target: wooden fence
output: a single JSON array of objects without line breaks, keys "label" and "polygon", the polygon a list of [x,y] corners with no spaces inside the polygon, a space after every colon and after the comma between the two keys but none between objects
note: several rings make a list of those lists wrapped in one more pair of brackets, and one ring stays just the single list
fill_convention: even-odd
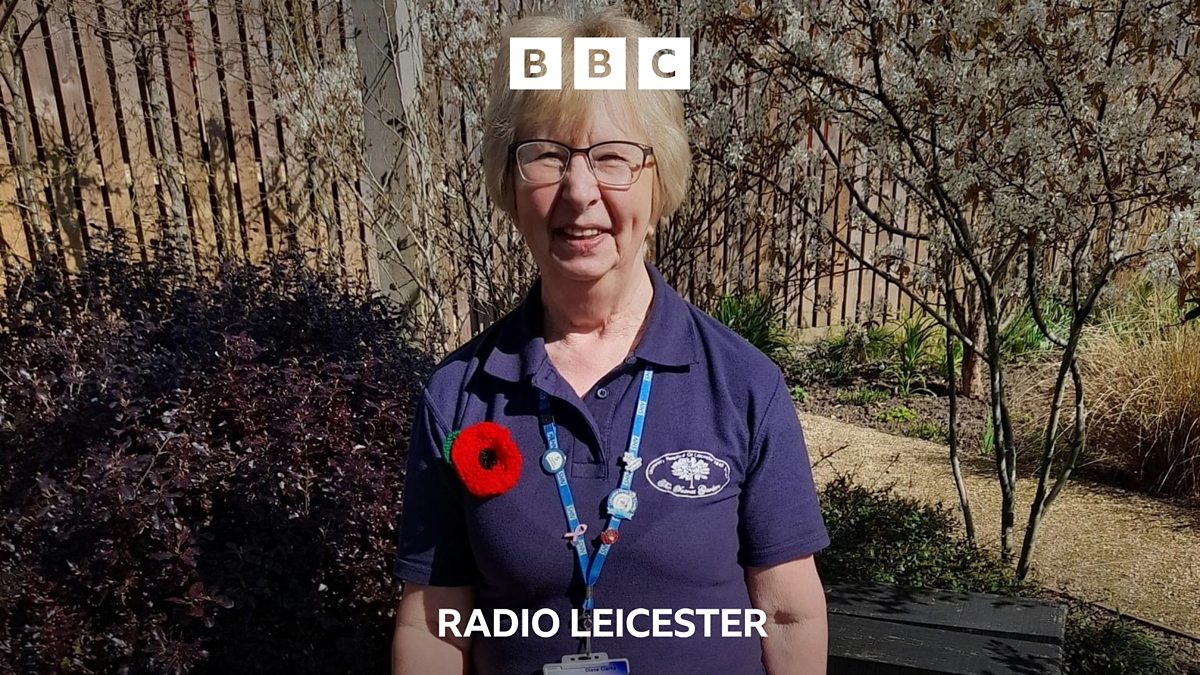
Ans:
[{"label": "wooden fence", "polygon": [[[353,22],[341,0],[102,0],[19,0],[8,32],[29,35],[11,51],[12,75],[28,112],[22,123],[13,91],[0,85],[0,126],[5,142],[0,152],[0,258],[25,264],[40,258],[42,244],[59,253],[69,271],[85,265],[96,235],[121,229],[144,258],[153,255],[149,241],[178,236],[200,269],[228,258],[258,261],[268,252],[301,248],[312,258],[381,287],[375,232],[366,226],[356,177],[332,176],[330,167],[296,139],[298,120],[272,62],[294,57],[298,45],[308,45],[315,68],[355,49]],[[655,255],[681,291],[700,304],[714,287],[723,293],[747,286],[770,291],[797,327],[829,326],[855,320],[860,306],[888,307],[894,314],[912,306],[897,290],[831,247],[832,266],[813,278],[776,244],[771,230],[730,209],[685,234],[697,239],[671,251],[660,245]],[[831,175],[822,177],[822,200],[830,222],[847,223],[848,200]],[[853,232],[866,251],[884,242],[878,233]],[[778,200],[760,183],[757,205],[772,209]],[[486,312],[462,325],[466,335],[491,318]],[[33,195],[21,195],[21,169],[30,171]],[[704,187],[713,194],[727,178],[713,175]],[[158,13],[139,17],[135,10],[144,5]],[[903,242],[919,258],[920,242]],[[400,9],[415,14],[414,3],[400,2]],[[455,311],[471,313],[470,304],[456,303]],[[658,242],[672,241],[669,226]]]},{"label": "wooden fence", "polygon": [[[175,243],[199,269],[227,259],[259,261],[266,253],[301,249],[309,259],[365,280],[375,278],[371,233],[362,226],[354,162],[334,173],[318,157],[288,90],[289,70],[320,71],[353,56],[351,34],[342,3],[320,0],[19,0],[5,27],[5,86],[0,86],[2,146],[0,152],[0,257],[24,265],[55,251],[70,271],[85,265],[97,235],[123,230],[134,250],[149,258],[153,238]],[[30,187],[22,195],[22,176]]]},{"label": "wooden fence", "polygon": [[[123,230],[144,257],[153,238],[175,241],[200,268],[229,258],[258,261],[268,252],[302,249],[315,263],[358,278],[395,297],[405,297],[402,265],[380,254],[384,237],[398,241],[407,231],[377,232],[365,207],[362,167],[395,167],[399,147],[384,140],[385,110],[411,106],[420,76],[420,45],[395,46],[427,5],[414,0],[17,0],[5,35],[28,36],[18,44],[1,43],[0,118],[0,260],[29,263],[48,251],[60,251],[69,270],[85,265],[95,234]],[[753,288],[770,296],[796,328],[820,330],[880,314],[893,317],[914,310],[915,303],[894,285],[833,245],[799,226],[813,214],[865,256],[887,246],[902,248],[908,261],[923,261],[926,243],[854,223],[849,195],[830,160],[814,172],[782,178],[777,161],[770,175],[749,179],[700,156],[690,198],[705,205],[662,229],[655,241],[654,258],[681,293],[701,306],[726,293]],[[334,163],[312,131],[314,111],[338,109],[338,98],[321,87],[347,63],[355,64],[354,86],[369,83],[361,98],[364,135],[349,161]],[[856,167],[872,206],[890,210],[894,223],[916,233],[927,229],[897,183],[853,162],[853,151],[835,125],[826,124],[795,141],[813,147],[822,134],[845,166]],[[440,311],[451,314],[447,343],[459,342],[492,321],[510,296],[483,301],[473,278],[493,272],[445,265],[461,278]],[[460,160],[476,152],[479,130],[470,126],[461,105],[436,82],[430,94],[442,143],[461,143]],[[492,216],[485,260],[500,260],[518,238],[495,233],[509,224]],[[757,101],[783,95],[764,84],[732,93],[731,108],[745,112]],[[514,17],[538,9],[537,2],[503,0],[501,10]],[[821,186],[815,201],[800,201],[793,186],[804,178]],[[659,33],[688,34],[666,17]],[[380,77],[392,59],[406,62]]]}]

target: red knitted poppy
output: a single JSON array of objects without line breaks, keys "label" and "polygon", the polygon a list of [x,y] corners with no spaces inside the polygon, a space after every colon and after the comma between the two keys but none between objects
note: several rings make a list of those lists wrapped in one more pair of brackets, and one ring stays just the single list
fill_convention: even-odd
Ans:
[{"label": "red knitted poppy", "polygon": [[485,498],[502,494],[516,485],[521,473],[522,457],[508,430],[501,425],[491,422],[482,422],[463,429],[454,441],[451,450],[451,462],[460,479],[468,491],[477,498]]}]

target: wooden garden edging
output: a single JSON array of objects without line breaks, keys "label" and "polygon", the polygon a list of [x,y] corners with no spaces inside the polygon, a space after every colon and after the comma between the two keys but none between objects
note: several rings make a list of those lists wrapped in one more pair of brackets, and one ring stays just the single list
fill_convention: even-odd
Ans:
[{"label": "wooden garden edging", "polygon": [[1061,673],[1066,614],[1064,605],[1031,599],[940,591],[913,591],[885,585],[854,585],[827,587],[830,654],[829,675],[925,674],[1054,675]]}]

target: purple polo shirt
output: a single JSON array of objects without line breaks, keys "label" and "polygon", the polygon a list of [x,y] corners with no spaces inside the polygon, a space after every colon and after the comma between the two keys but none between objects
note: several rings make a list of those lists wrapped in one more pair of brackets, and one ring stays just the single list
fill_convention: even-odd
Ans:
[{"label": "purple polo shirt", "polygon": [[[471,659],[476,675],[540,673],[542,665],[577,651],[579,640],[570,636],[571,609],[579,607],[583,586],[575,555],[562,536],[567,529],[554,478],[539,465],[546,446],[538,417],[539,390],[549,395],[580,520],[587,525],[588,552],[593,555],[607,520],[605,500],[621,479],[620,457],[627,451],[643,367],[655,370],[640,452],[643,462],[633,481],[639,504],[633,520],[623,522],[594,592],[597,609],[750,608],[744,566],[769,566],[814,553],[828,544],[801,429],[784,378],[775,364],[733,332],[680,297],[649,264],[654,292],[646,329],[633,353],[580,399],[548,359],[543,336],[539,280],[519,307],[446,358],[433,373],[418,403],[409,451],[395,577],[430,586],[475,586],[476,604],[490,621],[493,609],[554,609],[561,621],[556,637],[473,638]],[[714,636],[596,638],[592,649],[629,659],[632,673],[762,673],[760,638],[723,637],[714,623]],[[488,420],[508,428],[524,457],[517,486],[498,496],[482,500],[469,495],[439,453],[447,433]],[[650,620],[643,616],[633,621],[636,630],[650,630]]]}]

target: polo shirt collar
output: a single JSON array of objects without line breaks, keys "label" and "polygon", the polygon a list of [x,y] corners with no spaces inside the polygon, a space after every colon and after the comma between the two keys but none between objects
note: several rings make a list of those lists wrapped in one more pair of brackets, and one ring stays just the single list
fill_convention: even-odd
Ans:
[{"label": "polo shirt collar", "polygon": [[[670,367],[681,367],[700,362],[699,347],[696,331],[688,304],[676,291],[669,286],[655,266],[647,262],[646,266],[654,289],[654,294],[645,331],[633,354],[638,359],[656,365]],[[510,317],[512,324],[501,333],[483,365],[483,371],[499,378],[514,382],[530,377],[537,373],[548,359],[543,332],[544,310],[541,301],[542,279],[538,277],[523,300]]]},{"label": "polo shirt collar", "polygon": [[667,284],[659,271],[654,265],[646,263],[654,290],[654,295],[645,332],[633,353],[636,357],[653,364],[670,367],[683,367],[700,361],[700,348],[693,315],[687,302],[672,288]]}]

